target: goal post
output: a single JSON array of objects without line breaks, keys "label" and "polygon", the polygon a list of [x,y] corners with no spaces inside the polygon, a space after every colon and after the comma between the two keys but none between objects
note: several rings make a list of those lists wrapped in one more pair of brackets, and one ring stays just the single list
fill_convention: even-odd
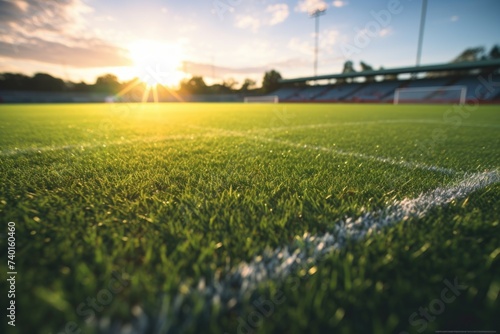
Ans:
[{"label": "goal post", "polygon": [[403,103],[444,103],[457,102],[461,105],[466,103],[467,86],[436,86],[434,87],[401,88],[396,89],[394,93],[394,103],[395,105]]},{"label": "goal post", "polygon": [[260,96],[244,97],[244,103],[279,103],[279,97],[276,95],[269,95],[267,96]]}]

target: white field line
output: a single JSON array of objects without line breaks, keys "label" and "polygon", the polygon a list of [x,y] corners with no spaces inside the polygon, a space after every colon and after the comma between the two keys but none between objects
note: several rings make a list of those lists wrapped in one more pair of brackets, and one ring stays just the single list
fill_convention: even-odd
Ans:
[{"label": "white field line", "polygon": [[429,165],[421,163],[413,162],[402,160],[398,160],[390,158],[371,155],[355,152],[346,151],[338,149],[333,149],[326,147],[314,145],[297,144],[292,142],[275,139],[259,138],[257,137],[256,139],[289,146],[293,147],[326,152],[331,153],[335,155],[352,157],[363,160],[375,161],[383,163],[392,165],[396,165],[407,168],[412,169],[419,169],[446,174],[454,174],[457,172],[452,169]]},{"label": "white field line", "polygon": [[[219,308],[232,309],[261,284],[267,281],[281,281],[291,274],[301,269],[308,269],[314,266],[322,257],[336,249],[343,249],[349,241],[358,241],[375,233],[380,233],[382,229],[411,218],[423,218],[432,208],[444,206],[457,199],[465,198],[475,191],[482,189],[500,181],[499,172],[493,171],[466,175],[456,184],[446,187],[441,187],[412,199],[406,199],[395,201],[384,209],[366,213],[359,217],[346,218],[336,223],[330,232],[320,235],[313,235],[306,233],[301,237],[296,237],[295,243],[272,250],[268,250],[248,263],[244,262],[231,269],[220,278],[215,277],[208,285],[203,278],[196,287],[191,289],[188,294],[178,294],[170,305],[163,305],[162,310],[157,316],[157,328],[165,328],[169,322],[168,317],[174,317],[183,312],[183,300],[188,298],[189,293],[204,298],[206,302],[203,307],[205,312],[199,314],[209,314],[211,306]],[[187,315],[188,320],[194,320]]]},{"label": "white field line", "polygon": [[[500,181],[500,173],[496,170],[491,172],[477,173],[467,175],[456,184],[448,187],[441,187],[412,199],[405,199],[395,202],[384,209],[372,212],[367,212],[360,217],[352,218],[347,218],[336,223],[331,231],[321,235],[313,235],[306,233],[293,244],[265,253],[248,263],[242,263],[223,279],[228,282],[241,281],[241,285],[238,294],[243,295],[246,290],[255,288],[260,282],[270,279],[281,279],[289,275],[294,269],[302,264],[309,264],[311,259],[315,262],[321,257],[335,249],[345,247],[348,241],[357,241],[372,233],[375,233],[386,227],[411,218],[423,218],[432,208],[446,205],[455,200],[466,197],[473,192],[484,188]],[[224,288],[222,284],[214,290]]]},{"label": "white field line", "polygon": [[[194,134],[192,135],[186,135],[158,136],[134,139],[130,140],[121,140],[104,143],[87,143],[70,145],[18,148],[0,151],[0,157],[6,157],[24,154],[42,153],[47,152],[70,150],[81,150],[95,148],[118,145],[123,145],[135,143],[140,143],[159,142],[169,140],[184,140],[210,136],[206,134],[204,135]],[[247,135],[254,133],[261,133],[285,131],[292,130],[325,128],[341,126],[353,126],[377,124],[415,124],[419,123],[426,124],[436,124],[447,125],[447,123],[440,121],[424,120],[415,119],[411,120],[392,120],[370,121],[331,123],[291,126],[270,128],[265,128],[254,130],[247,130]],[[469,127],[500,128],[500,126],[488,124],[476,124],[467,123],[459,126]],[[199,128],[207,130],[209,128],[196,127],[192,126],[192,128]],[[222,129],[211,129],[220,133]],[[239,132],[239,137],[246,132]]]},{"label": "white field line", "polygon": [[344,122],[332,123],[312,124],[304,125],[288,126],[268,128],[259,129],[250,131],[255,132],[264,132],[285,131],[290,130],[313,129],[326,128],[344,126],[357,126],[368,125],[391,124],[431,124],[448,126],[457,128],[460,127],[486,128],[499,129],[500,125],[480,123],[468,123],[464,122],[459,125],[452,123],[448,123],[444,121],[420,119],[408,119],[404,120],[396,119],[392,119],[388,120],[363,121],[355,122]]},{"label": "white field line", "polygon": [[448,122],[443,120],[438,120],[416,119],[410,119],[406,120],[385,120],[379,121],[383,124],[431,124],[447,126],[458,128],[460,127],[483,128],[500,129],[500,124],[475,123],[467,122],[465,121],[459,124],[456,124],[452,122]]},{"label": "white field line", "polygon": [[221,135],[229,136],[230,135],[238,137],[243,137],[253,139],[260,141],[278,144],[296,148],[319,151],[325,152],[340,156],[346,156],[356,158],[361,160],[376,161],[386,164],[395,165],[411,169],[418,169],[446,174],[456,174],[457,172],[452,169],[429,165],[421,163],[402,160],[398,160],[391,158],[369,155],[361,153],[341,150],[342,149],[334,149],[322,146],[302,144],[300,143],[296,143],[284,140],[262,137],[253,135],[247,132],[242,132],[213,128],[195,127],[198,129],[204,129],[208,131],[217,132],[218,130]]}]

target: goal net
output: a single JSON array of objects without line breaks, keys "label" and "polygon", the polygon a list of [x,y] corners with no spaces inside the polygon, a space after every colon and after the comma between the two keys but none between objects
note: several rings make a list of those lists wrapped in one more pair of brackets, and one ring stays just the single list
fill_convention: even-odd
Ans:
[{"label": "goal net", "polygon": [[448,86],[446,87],[440,86],[434,87],[403,88],[396,89],[394,95],[394,104],[407,103],[452,103],[465,104],[466,100],[467,88],[466,86]]},{"label": "goal net", "polygon": [[245,97],[244,99],[244,103],[278,103],[279,101],[279,97],[277,96],[255,96],[251,97]]}]

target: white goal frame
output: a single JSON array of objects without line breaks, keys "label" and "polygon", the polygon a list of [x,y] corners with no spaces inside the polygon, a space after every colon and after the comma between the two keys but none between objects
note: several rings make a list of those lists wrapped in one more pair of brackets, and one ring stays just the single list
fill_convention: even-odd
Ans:
[{"label": "white goal frame", "polygon": [[244,97],[244,103],[279,103],[279,97],[276,95],[270,95],[268,96],[260,96]]},{"label": "white goal frame", "polygon": [[[459,104],[463,106],[466,102],[467,86],[431,86],[433,87],[428,87],[406,88],[397,88],[394,93],[394,105],[400,104],[400,94],[403,90],[403,92],[423,92],[428,91],[429,95],[441,91],[448,91],[455,90],[460,91]],[[425,99],[423,102],[426,103]],[[414,102],[416,101],[411,101]]]}]

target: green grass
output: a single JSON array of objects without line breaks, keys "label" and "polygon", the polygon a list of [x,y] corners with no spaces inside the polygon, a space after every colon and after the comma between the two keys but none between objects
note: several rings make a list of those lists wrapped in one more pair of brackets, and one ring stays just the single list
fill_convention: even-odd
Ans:
[{"label": "green grass", "polygon": [[[433,332],[437,330],[500,330],[498,317],[500,284],[499,247],[500,187],[497,183],[445,207],[434,208],[429,215],[392,226],[382,233],[332,253],[315,264],[311,275],[300,270],[284,282],[266,282],[235,308],[215,307],[208,313],[202,310],[205,300],[188,293],[203,277],[207,282],[267,250],[290,244],[297,235],[326,233],[342,218],[385,207],[390,203],[453,183],[466,173],[497,169],[500,164],[500,107],[492,106],[453,110],[450,106],[334,105],[279,104],[273,105],[209,104],[97,105],[5,105],[0,107],[0,214],[3,222],[16,221],[17,327],[18,332],[60,333],[71,320],[84,332],[96,332],[77,311],[78,306],[108,287],[113,271],[121,271],[131,282],[96,314],[101,321],[128,322],[148,317],[151,333],[162,306],[170,305],[170,332],[236,333],[242,330],[240,319],[248,319],[256,310],[253,300],[282,297],[283,301],[251,328],[263,333],[298,333],[311,332],[366,333]],[[456,278],[468,288],[423,330],[423,325],[414,326],[408,320],[411,315],[440,296],[446,278],[452,282]],[[341,151],[448,168],[457,172],[449,174],[334,153]],[[2,250],[1,271],[7,273],[6,252]],[[5,228],[0,239],[1,249],[7,249]],[[183,306],[174,312],[175,300]],[[314,150],[310,146],[318,146],[330,150]],[[289,143],[309,146],[302,149]],[[140,307],[146,316],[138,317]]]}]

